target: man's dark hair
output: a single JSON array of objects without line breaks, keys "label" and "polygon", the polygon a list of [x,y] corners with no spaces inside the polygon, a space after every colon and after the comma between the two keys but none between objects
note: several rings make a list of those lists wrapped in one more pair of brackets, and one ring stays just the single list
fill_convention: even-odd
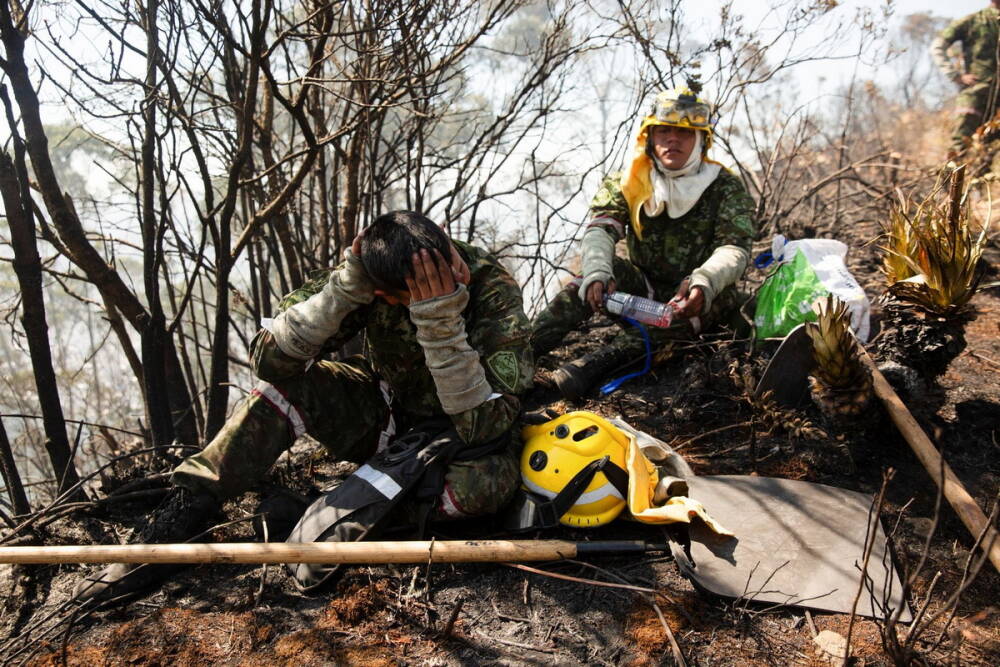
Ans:
[{"label": "man's dark hair", "polygon": [[375,219],[369,227],[364,230],[361,242],[361,261],[378,289],[408,290],[405,279],[411,272],[413,254],[421,249],[438,250],[446,261],[450,261],[451,251],[449,238],[432,220],[416,212],[403,210],[386,213]]}]

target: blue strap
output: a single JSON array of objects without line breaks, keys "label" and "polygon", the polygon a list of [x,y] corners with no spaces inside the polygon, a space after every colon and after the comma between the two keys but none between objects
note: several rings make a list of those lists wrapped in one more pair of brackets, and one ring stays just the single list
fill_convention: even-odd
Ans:
[{"label": "blue strap", "polygon": [[771,251],[765,251],[757,256],[754,260],[754,264],[755,268],[759,269],[763,269],[767,267],[773,263],[774,259]]},{"label": "blue strap", "polygon": [[601,386],[599,390],[602,396],[609,394],[616,390],[625,382],[631,379],[644,375],[650,371],[652,358],[650,337],[646,328],[643,324],[627,317],[621,318],[629,324],[638,327],[642,335],[646,353],[644,366],[642,370],[633,372],[614,379]]}]

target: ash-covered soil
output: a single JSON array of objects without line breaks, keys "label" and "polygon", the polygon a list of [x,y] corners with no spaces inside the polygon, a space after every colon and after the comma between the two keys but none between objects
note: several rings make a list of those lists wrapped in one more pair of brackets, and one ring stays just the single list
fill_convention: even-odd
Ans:
[{"label": "ash-covered soil", "polygon": [[[700,665],[825,664],[811,638],[824,629],[847,635],[848,616],[741,604],[697,593],[664,552],[638,557],[601,557],[532,566],[571,578],[560,579],[505,564],[351,567],[335,586],[315,596],[299,594],[281,568],[222,565],[188,568],[151,594],[111,611],[81,614],[65,604],[77,579],[94,567],[45,566],[0,570],[3,616],[0,625],[0,653],[6,664],[298,664],[672,664],[673,655],[664,626],[669,626],[687,662]],[[946,503],[935,523],[936,490],[928,474],[882,412],[864,424],[827,424],[814,408],[769,418],[751,411],[742,377],[758,377],[774,345],[751,351],[748,341],[732,332],[718,333],[662,356],[652,372],[607,398],[567,406],[543,385],[547,369],[605,343],[616,332],[613,324],[597,318],[554,356],[540,360],[539,386],[529,398],[529,408],[584,409],[621,418],[675,446],[699,474],[757,474],[813,481],[876,494],[888,469],[895,470],[883,512],[883,525],[893,533],[896,562],[914,567],[928,543],[927,562],[916,578],[911,605],[930,614],[945,610],[913,646],[929,663],[1000,664],[1000,576],[987,564],[959,598],[953,620],[947,606],[960,583],[973,540]],[[967,327],[968,346],[935,385],[912,387],[902,398],[984,510],[1000,489],[1000,292],[993,287],[974,298],[977,317]],[[318,459],[308,445],[300,445],[279,463],[265,488],[225,507],[229,520],[241,520],[219,531],[215,540],[254,540],[249,519],[261,497],[284,485],[306,493],[352,468]],[[117,503],[39,524],[38,533],[48,544],[123,541],[159,498],[154,491],[130,503]],[[873,300],[884,288],[872,245],[874,226],[860,224],[838,237],[853,246],[849,264]],[[858,618],[852,631],[853,664],[888,664],[879,622]],[[663,542],[661,529],[618,521],[597,531],[552,530],[543,536],[583,540],[625,538]],[[503,536],[494,525],[481,522],[436,527],[436,538]],[[627,584],[657,593],[597,586],[583,580]],[[987,256],[995,281],[1000,252],[994,245]],[[126,480],[145,471],[123,471]]]}]

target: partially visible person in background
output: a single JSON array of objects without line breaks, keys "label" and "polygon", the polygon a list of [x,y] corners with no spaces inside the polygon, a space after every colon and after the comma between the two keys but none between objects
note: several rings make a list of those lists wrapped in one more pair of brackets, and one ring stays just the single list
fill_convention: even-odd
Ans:
[{"label": "partially visible person in background", "polygon": [[[949,159],[962,155],[970,145],[972,136],[976,129],[993,117],[997,109],[997,94],[996,77],[1000,40],[1000,0],[991,0],[990,6],[953,22],[938,35],[931,47],[934,60],[945,76],[961,88],[956,101],[956,119],[953,129]],[[962,44],[962,61],[959,67],[949,55],[948,50],[956,41]]]}]

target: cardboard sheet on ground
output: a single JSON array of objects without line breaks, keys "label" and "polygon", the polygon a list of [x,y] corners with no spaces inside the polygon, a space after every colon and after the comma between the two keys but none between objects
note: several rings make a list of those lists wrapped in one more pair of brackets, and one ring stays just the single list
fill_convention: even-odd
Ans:
[{"label": "cardboard sheet on ground", "polygon": [[[702,502],[717,521],[734,531],[736,538],[720,537],[698,521],[690,527],[690,563],[677,543],[670,545],[682,573],[693,581],[697,587],[720,596],[844,613],[850,613],[858,587],[871,501],[871,495],[808,482],[753,476],[705,476],[688,478],[691,497]],[[886,538],[879,521],[875,521],[876,534],[868,569],[876,599],[886,596],[892,609],[903,605],[900,582],[886,550]],[[857,614],[876,618],[885,615],[866,588],[857,605]],[[899,619],[909,623],[911,615],[907,606]]]}]

